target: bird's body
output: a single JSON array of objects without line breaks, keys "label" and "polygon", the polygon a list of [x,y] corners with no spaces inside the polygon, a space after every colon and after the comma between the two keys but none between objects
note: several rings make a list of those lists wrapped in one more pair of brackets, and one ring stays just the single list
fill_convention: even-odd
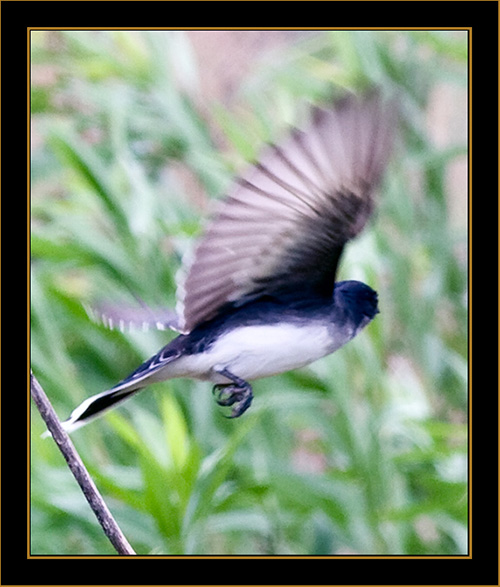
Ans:
[{"label": "bird's body", "polygon": [[249,406],[253,397],[249,381],[300,368],[335,351],[354,337],[378,313],[376,293],[368,286],[356,281],[335,282],[336,270],[344,245],[362,229],[373,208],[373,190],[381,175],[389,151],[391,111],[377,96],[359,101],[352,96],[330,111],[314,110],[310,132],[293,131],[281,147],[271,146],[261,160],[240,178],[201,240],[180,294],[179,310],[175,325],[182,333],[113,388],[87,399],[73,413],[65,425],[68,430],[73,430],[151,383],[179,377],[187,377],[213,382],[218,404],[233,406],[231,416],[240,416]]},{"label": "bird's body", "polygon": [[[215,383],[228,383],[227,377],[222,376],[216,371],[219,365],[243,379],[259,379],[304,366],[333,352],[352,338],[360,327],[343,309],[342,300],[317,298],[306,302],[260,299],[250,302],[241,308],[233,308],[194,329],[190,334],[179,336],[161,350],[152,361],[158,365],[158,371],[154,374],[149,367],[148,377],[150,381],[182,377],[190,377]],[[366,307],[367,318],[371,319],[376,311],[376,295]],[[170,359],[162,366],[162,357]]]}]

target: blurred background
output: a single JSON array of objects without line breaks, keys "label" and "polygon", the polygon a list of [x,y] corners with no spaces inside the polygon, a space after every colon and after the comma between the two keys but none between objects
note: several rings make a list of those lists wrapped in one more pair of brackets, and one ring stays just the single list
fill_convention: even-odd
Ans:
[{"label": "blurred background", "polygon": [[[375,85],[398,96],[402,116],[397,143],[380,195],[378,209],[368,229],[346,250],[338,279],[360,279],[378,291],[381,314],[351,344],[308,368],[255,382],[253,408],[238,420],[226,420],[213,400],[210,383],[177,380],[155,385],[109,414],[74,433],[72,439],[127,538],[139,554],[407,554],[467,554],[468,544],[467,429],[467,59],[467,31],[112,31],[31,31],[31,365],[62,420],[85,398],[113,386],[175,336],[170,332],[110,331],[88,319],[83,303],[140,298],[152,305],[175,305],[175,278],[183,255],[192,248],[216,199],[222,197],[236,174],[291,123],[299,125],[309,104]],[[34,406],[31,415],[31,554],[114,554],[52,440],[39,438],[45,427]]]}]

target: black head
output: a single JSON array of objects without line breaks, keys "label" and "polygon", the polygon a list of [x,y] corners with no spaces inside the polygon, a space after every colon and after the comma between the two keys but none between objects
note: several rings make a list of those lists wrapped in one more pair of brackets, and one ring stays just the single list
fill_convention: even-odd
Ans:
[{"label": "black head", "polygon": [[376,292],[364,283],[351,280],[336,283],[334,290],[334,299],[336,308],[342,312],[355,326],[357,330],[363,327],[367,324],[379,313],[378,306],[378,297]]}]

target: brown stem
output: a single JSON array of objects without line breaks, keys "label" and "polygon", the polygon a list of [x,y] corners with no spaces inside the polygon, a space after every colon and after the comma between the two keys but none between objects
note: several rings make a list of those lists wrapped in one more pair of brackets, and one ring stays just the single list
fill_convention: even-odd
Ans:
[{"label": "brown stem", "polygon": [[119,527],[89,474],[67,433],[62,427],[56,414],[50,402],[35,376],[31,373],[31,395],[48,429],[82,490],[84,495],[97,518],[106,535],[119,554],[134,555],[136,554]]}]

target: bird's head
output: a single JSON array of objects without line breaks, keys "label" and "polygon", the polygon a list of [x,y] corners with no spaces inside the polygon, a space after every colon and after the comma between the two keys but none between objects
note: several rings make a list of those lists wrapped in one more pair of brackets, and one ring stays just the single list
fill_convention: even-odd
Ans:
[{"label": "bird's head", "polygon": [[379,313],[377,293],[367,285],[358,281],[350,280],[336,283],[334,290],[334,300],[335,308],[351,323],[355,330],[353,336],[365,326]]}]

